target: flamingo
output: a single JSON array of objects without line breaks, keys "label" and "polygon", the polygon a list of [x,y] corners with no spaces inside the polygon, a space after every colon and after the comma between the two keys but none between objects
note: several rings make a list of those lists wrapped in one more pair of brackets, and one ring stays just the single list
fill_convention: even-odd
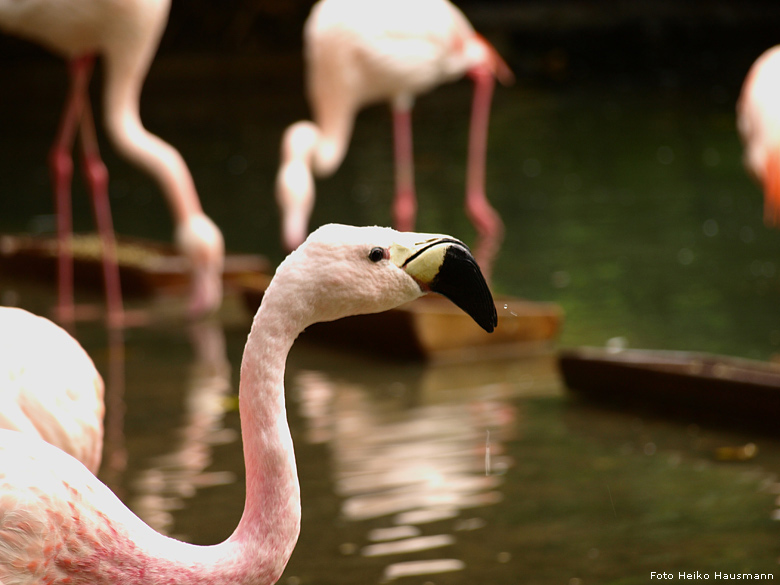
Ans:
[{"label": "flamingo", "polygon": [[414,228],[416,212],[412,148],[411,111],[415,96],[468,74],[475,84],[467,164],[466,209],[481,238],[500,242],[504,224],[485,196],[485,165],[489,113],[495,77],[507,84],[513,80],[512,72],[491,45],[476,33],[462,12],[446,0],[321,0],[313,7],[304,28],[304,49],[307,68],[307,90],[314,121],[298,121],[286,129],[282,138],[281,161],[276,183],[276,195],[282,216],[282,240],[286,248],[293,249],[305,238],[314,201],[314,175],[327,176],[335,172],[344,158],[358,110],[372,102],[390,101],[393,115],[396,194],[393,207],[395,227],[403,232]]},{"label": "flamingo", "polygon": [[176,227],[176,243],[192,265],[191,313],[200,314],[215,309],[221,303],[224,244],[221,232],[202,209],[192,177],[184,160],[176,149],[144,128],[139,113],[140,92],[166,24],[171,0],[0,0],[0,30],[38,43],[68,60],[70,88],[56,137],[49,156],[58,222],[59,260],[58,284],[60,296],[57,311],[60,320],[70,322],[74,320],[72,259],[68,247],[71,231],[70,187],[73,163],[71,155],[76,133],[80,129],[83,166],[94,204],[96,219],[104,251],[104,265],[109,321],[118,325],[124,320],[112,224],[108,201],[108,176],[99,153],[88,91],[89,82],[97,54],[102,57],[105,75],[104,94],[104,120],[107,133],[120,153],[151,175],[158,183],[170,206]]},{"label": "flamingo", "polygon": [[745,147],[744,159],[745,165],[751,174],[762,184],[764,192],[764,219],[767,224],[773,226],[780,223],[780,109],[777,104],[780,99],[780,44],[764,52],[752,66],[747,76],[737,103],[737,119],[738,129]]},{"label": "flamingo", "polygon": [[79,460],[94,474],[100,467],[103,443],[104,383],[92,360],[80,344],[63,329],[49,320],[18,308],[0,307],[0,370],[4,373],[0,384],[0,428],[18,431],[47,441]]},{"label": "flamingo", "polygon": [[20,436],[18,432],[0,430],[0,582],[9,585],[52,583],[132,585],[181,584],[272,584],[279,578],[294,548],[300,530],[300,491],[291,436],[286,416],[284,379],[286,356],[299,333],[315,322],[337,319],[348,315],[383,311],[422,296],[426,291],[442,292],[489,332],[497,325],[496,309],[488,287],[467,246],[448,236],[397,232],[388,228],[361,228],[331,224],[314,231],[301,246],[280,264],[255,315],[245,348],[240,372],[239,403],[246,468],[246,498],[244,512],[234,533],[219,545],[195,546],[159,534],[133,515],[106,486],[73,458],[42,441]]}]

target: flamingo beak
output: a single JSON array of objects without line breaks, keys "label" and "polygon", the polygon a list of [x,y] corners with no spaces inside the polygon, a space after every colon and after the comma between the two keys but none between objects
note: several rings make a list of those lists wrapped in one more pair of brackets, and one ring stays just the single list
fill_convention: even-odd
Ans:
[{"label": "flamingo beak", "polygon": [[397,244],[390,247],[390,260],[408,273],[420,286],[422,290],[436,292],[446,297],[470,316],[487,332],[492,332],[497,324],[497,312],[489,287],[476,261],[467,246],[458,240],[444,236],[436,236],[408,247]]},{"label": "flamingo beak", "polygon": [[473,69],[469,72],[470,76],[477,78],[486,71],[496,78],[502,85],[507,86],[514,84],[515,80],[515,75],[509,66],[494,47],[480,34],[475,33],[474,37],[475,43],[474,45],[483,55],[480,61],[482,65]]}]

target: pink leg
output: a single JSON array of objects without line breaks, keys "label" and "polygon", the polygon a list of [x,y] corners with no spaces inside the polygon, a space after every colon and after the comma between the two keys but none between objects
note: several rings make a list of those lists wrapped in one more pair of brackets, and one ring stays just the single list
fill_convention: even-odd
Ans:
[{"label": "pink leg", "polygon": [[394,106],[393,114],[396,195],[393,207],[395,226],[399,231],[410,231],[414,229],[417,208],[414,181],[414,173],[411,116],[410,108]]},{"label": "pink leg", "polygon": [[473,70],[470,74],[474,81],[475,88],[470,129],[466,184],[466,210],[480,237],[480,244],[477,251],[479,260],[483,270],[489,270],[503,238],[504,226],[500,216],[490,204],[485,193],[485,166],[487,151],[487,140],[490,109],[493,90],[495,83],[492,73],[486,70]]},{"label": "pink leg", "polygon": [[95,217],[101,243],[108,318],[108,325],[113,328],[122,327],[124,319],[121,290],[115,238],[108,196],[108,172],[100,156],[91,106],[87,95],[84,103],[80,133],[84,173],[91,192]]},{"label": "pink leg", "polygon": [[84,102],[87,92],[93,62],[85,58],[72,61],[69,65],[70,86],[57,134],[49,154],[49,163],[55,199],[55,211],[57,218],[58,244],[58,302],[56,310],[58,320],[68,324],[73,323],[75,316],[73,293],[73,265],[70,244],[72,228],[71,185],[73,170],[73,165],[71,153],[78,123],[82,115]]}]

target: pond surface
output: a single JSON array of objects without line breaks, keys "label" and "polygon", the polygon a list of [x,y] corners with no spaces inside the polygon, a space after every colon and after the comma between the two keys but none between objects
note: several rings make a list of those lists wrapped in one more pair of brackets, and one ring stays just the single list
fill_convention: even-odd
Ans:
[{"label": "pond surface", "polygon": [[[651,571],[780,573],[777,514],[780,441],[762,435],[597,408],[573,399],[562,386],[549,352],[489,363],[427,365],[386,360],[300,343],[290,355],[287,378],[289,412],[304,500],[301,539],[281,582],[288,584],[416,583],[563,584],[648,583]],[[617,80],[563,84],[523,83],[496,90],[488,162],[488,195],[507,225],[506,239],[494,271],[494,289],[504,294],[560,303],[567,315],[559,345],[602,345],[613,339],[632,347],[699,350],[768,360],[780,347],[779,233],[763,227],[761,193],[743,171],[733,112],[739,77],[730,68],[719,83],[711,65],[723,55],[701,52],[699,64],[711,72],[706,83],[683,83],[669,71],[652,82]],[[251,317],[237,298],[230,298],[218,320],[191,327],[176,316],[161,318],[154,327],[127,330],[121,347],[113,347],[101,325],[83,324],[75,331],[110,383],[109,438],[103,477],[132,508],[159,529],[198,544],[223,540],[237,523],[243,504],[243,466],[235,401],[240,359]],[[178,146],[191,166],[206,210],[224,230],[229,249],[282,258],[272,191],[282,128],[306,115],[297,59],[171,57],[158,59],[145,89],[142,113],[148,127]],[[3,138],[0,142],[1,231],[43,231],[52,225],[45,157],[65,85],[59,62],[44,60],[9,65],[17,82],[3,91]],[[450,233],[471,243],[475,235],[461,207],[470,88],[465,81],[420,98],[414,116],[420,230]],[[347,159],[334,177],[320,181],[313,223],[389,224],[392,183],[390,119],[384,107],[361,112]],[[104,139],[117,231],[169,241],[170,219],[153,183],[113,154]],[[52,290],[4,278],[0,284],[2,300],[45,314],[53,299]],[[748,461],[719,461],[717,448],[756,443],[758,454]],[[89,206],[77,187],[76,226],[90,230]]]}]

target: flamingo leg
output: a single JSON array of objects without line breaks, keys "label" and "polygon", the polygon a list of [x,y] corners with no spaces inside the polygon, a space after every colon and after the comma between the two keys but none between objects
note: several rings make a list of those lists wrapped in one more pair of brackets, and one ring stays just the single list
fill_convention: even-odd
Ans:
[{"label": "flamingo leg", "polygon": [[81,120],[80,135],[83,171],[91,192],[94,213],[102,248],[103,269],[109,328],[120,328],[124,321],[123,307],[114,231],[108,195],[108,171],[100,156],[91,104],[88,95],[85,95]]},{"label": "flamingo leg", "polygon": [[118,326],[122,319],[122,307],[113,231],[107,197],[107,172],[99,156],[93,119],[88,96],[88,88],[95,61],[93,54],[68,61],[69,90],[56,136],[49,154],[49,162],[55,198],[55,212],[57,217],[58,249],[58,301],[56,309],[57,319],[65,324],[72,324],[76,318],[73,289],[73,262],[71,246],[72,232],[72,198],[71,187],[73,172],[72,152],[77,131],[80,126],[83,165],[92,194],[98,226],[102,241],[107,300],[110,326]]},{"label": "flamingo leg", "polygon": [[71,186],[73,171],[72,150],[79,121],[82,115],[84,102],[91,74],[93,59],[83,58],[68,62],[69,86],[68,94],[56,136],[49,154],[49,164],[55,200],[55,211],[57,219],[58,247],[58,301],[56,309],[57,319],[68,324],[75,322],[75,313],[73,291],[73,264],[71,247],[72,225]]},{"label": "flamingo leg", "polygon": [[499,215],[489,202],[485,191],[486,175],[485,171],[490,108],[495,81],[492,72],[480,68],[469,72],[475,85],[470,128],[466,183],[466,212],[477,230],[480,240],[477,251],[475,255],[484,271],[489,275],[491,266],[503,239],[504,225]]},{"label": "flamingo leg", "polygon": [[400,231],[410,231],[414,229],[417,208],[414,181],[413,147],[412,140],[411,107],[393,105],[393,114],[395,172],[396,193],[393,207],[395,227]]}]

